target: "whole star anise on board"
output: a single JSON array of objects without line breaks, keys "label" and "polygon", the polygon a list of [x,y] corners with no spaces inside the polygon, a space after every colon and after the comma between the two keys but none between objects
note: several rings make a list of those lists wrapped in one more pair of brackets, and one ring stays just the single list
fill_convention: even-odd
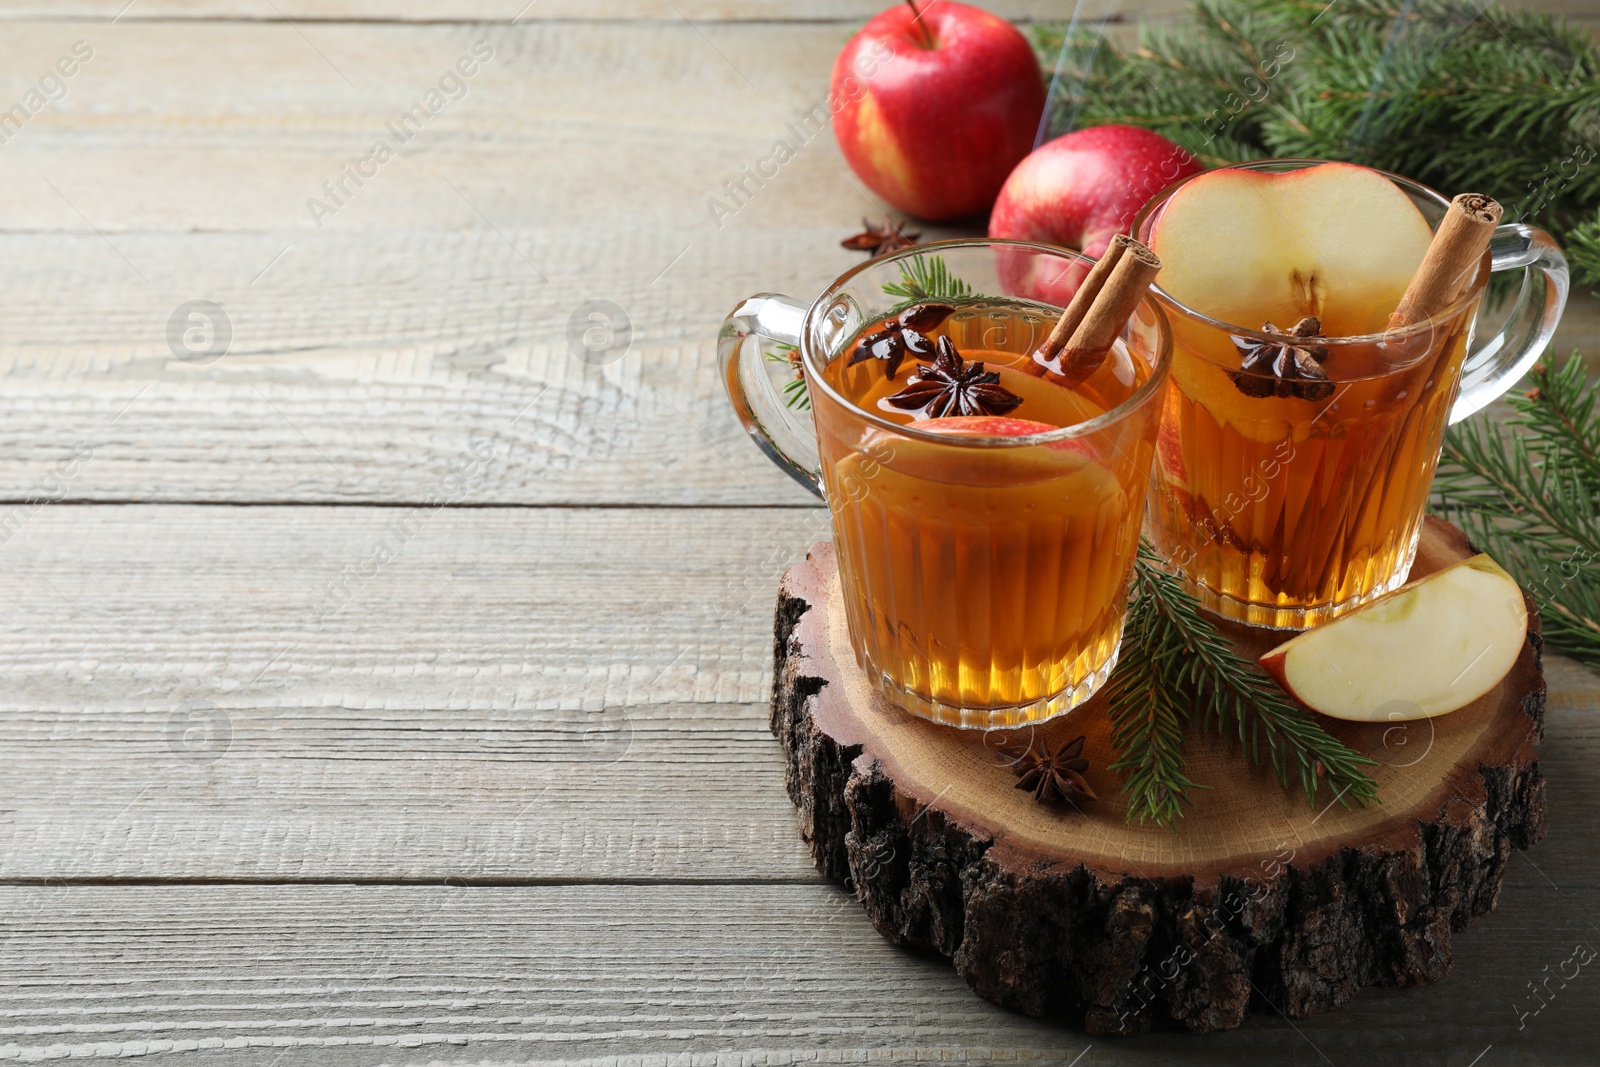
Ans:
[{"label": "whole star anise on board", "polygon": [[926,335],[942,324],[956,310],[952,306],[933,303],[913,305],[895,318],[884,323],[880,329],[864,335],[858,340],[846,366],[853,366],[870,358],[884,360],[886,376],[893,379],[907,353],[923,361],[932,358],[936,351],[935,342]]},{"label": "whole star anise on board", "polygon": [[1081,736],[1065,743],[1052,752],[1042,743],[1036,752],[1032,747],[1001,749],[1001,753],[1012,759],[1011,769],[1018,775],[1017,789],[1031,792],[1037,802],[1075,804],[1098,799],[1081,773],[1089,768],[1088,759],[1081,757],[1086,737]]},{"label": "whole star anise on board", "polygon": [[867,252],[872,259],[916,244],[921,232],[907,232],[903,230],[905,220],[897,224],[887,221],[879,227],[863,217],[862,223],[864,230],[841,241],[841,246],[847,249]]},{"label": "whole star anise on board", "polygon": [[999,384],[999,373],[986,371],[982,361],[968,362],[962,359],[949,336],[938,338],[935,358],[931,364],[922,364],[909,378],[904,389],[886,398],[890,404],[903,410],[920,411],[923,418],[938,418],[950,415],[1006,415],[1022,403],[1022,398]]},{"label": "whole star anise on board", "polygon": [[1321,366],[1327,355],[1326,346],[1300,343],[1300,339],[1316,336],[1320,331],[1320,319],[1306,315],[1287,331],[1279,331],[1270,321],[1264,324],[1262,332],[1271,336],[1271,340],[1235,335],[1230,336],[1242,359],[1241,368],[1229,375],[1241,392],[1255,398],[1274,396],[1323,401],[1332,395],[1336,386]]}]

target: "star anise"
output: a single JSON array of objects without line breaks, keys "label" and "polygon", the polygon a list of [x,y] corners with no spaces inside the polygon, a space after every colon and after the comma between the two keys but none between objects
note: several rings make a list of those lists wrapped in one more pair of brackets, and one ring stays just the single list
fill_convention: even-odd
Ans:
[{"label": "star anise", "polygon": [[882,324],[881,328],[860,337],[846,365],[853,366],[870,358],[884,360],[887,378],[893,379],[907,353],[923,361],[935,356],[935,343],[926,335],[938,327],[956,310],[952,306],[933,303],[923,303],[908,308],[895,318]]},{"label": "star anise", "polygon": [[932,363],[922,365],[910,376],[904,389],[886,398],[891,405],[904,410],[920,411],[923,418],[937,418],[949,415],[1005,415],[1022,403],[1022,398],[999,384],[999,373],[985,371],[984,362],[965,362],[948,336],[938,338],[936,355]]},{"label": "star anise", "polygon": [[897,224],[887,221],[881,227],[864,218],[862,232],[842,240],[840,245],[847,249],[866,252],[873,258],[914,245],[922,232],[905,232],[902,228],[905,224],[904,220]]},{"label": "star anise", "polygon": [[1300,338],[1315,337],[1320,331],[1320,320],[1313,316],[1301,318],[1288,332],[1278,330],[1270,321],[1264,324],[1262,332],[1272,336],[1271,340],[1235,335],[1231,338],[1242,358],[1240,370],[1229,373],[1235,384],[1245,395],[1258,398],[1273,396],[1317,400],[1328,399],[1336,387],[1321,366],[1327,355],[1326,346],[1298,343]]},{"label": "star anise", "polygon": [[1053,754],[1042,742],[1037,752],[1030,748],[999,750],[1013,761],[1010,768],[1018,775],[1017,789],[1032,792],[1036,801],[1072,804],[1098,799],[1081,772],[1089,768],[1089,761],[1081,755],[1086,737],[1080,736],[1056,749]]}]

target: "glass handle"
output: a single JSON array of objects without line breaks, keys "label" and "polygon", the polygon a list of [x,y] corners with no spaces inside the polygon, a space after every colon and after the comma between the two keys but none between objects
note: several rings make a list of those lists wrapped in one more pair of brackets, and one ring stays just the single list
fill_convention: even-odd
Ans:
[{"label": "glass handle", "polygon": [[[760,294],[746,299],[727,316],[719,333],[718,352],[725,384],[737,416],[758,447],[778,466],[819,498],[824,498],[820,475],[820,459],[813,427],[791,410],[769,372],[767,356],[760,343],[764,340],[798,347],[806,308],[782,295]],[[755,344],[745,343],[753,336],[758,340]]]},{"label": "glass handle", "polygon": [[1452,425],[1485,407],[1509,390],[1544,352],[1562,315],[1569,289],[1567,260],[1556,242],[1543,229],[1518,223],[1497,226],[1490,245],[1492,272],[1524,269],[1525,275],[1520,292],[1501,329],[1469,353],[1463,367],[1460,390],[1450,417]]}]

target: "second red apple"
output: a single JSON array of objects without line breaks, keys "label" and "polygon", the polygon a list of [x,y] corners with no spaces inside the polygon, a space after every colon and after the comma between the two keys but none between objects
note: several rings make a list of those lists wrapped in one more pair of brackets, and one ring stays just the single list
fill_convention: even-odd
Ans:
[{"label": "second red apple", "polygon": [[[1189,152],[1150,130],[1124,124],[1079,129],[1044,144],[1019,163],[1001,190],[990,217],[988,237],[1034,241],[1068,247],[1098,259],[1115,233],[1126,232],[1139,209],[1165,186],[1206,169]],[[1067,269],[1057,278],[1007,278],[1011,291],[1065,306],[1083,273]]]}]

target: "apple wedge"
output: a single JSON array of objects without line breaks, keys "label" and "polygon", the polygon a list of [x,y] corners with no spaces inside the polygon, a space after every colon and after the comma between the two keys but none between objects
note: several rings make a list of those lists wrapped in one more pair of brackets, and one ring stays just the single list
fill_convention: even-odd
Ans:
[{"label": "apple wedge", "polygon": [[1522,651],[1527,631],[1526,604],[1518,583],[1487,555],[1479,554],[1423,578],[1349,615],[1295,637],[1262,656],[1259,663],[1289,693],[1313,711],[1349,721],[1385,722],[1438,716],[1467,706],[1494,687],[1510,670]]},{"label": "apple wedge", "polygon": [[1269,321],[1285,329],[1304,316],[1318,316],[1325,336],[1346,336],[1381,331],[1427,252],[1433,233],[1407,194],[1381,173],[1351,164],[1329,163],[1283,173],[1224,168],[1194,177],[1174,192],[1155,221],[1150,244],[1164,264],[1156,284],[1171,297],[1213,318],[1257,330]]}]

